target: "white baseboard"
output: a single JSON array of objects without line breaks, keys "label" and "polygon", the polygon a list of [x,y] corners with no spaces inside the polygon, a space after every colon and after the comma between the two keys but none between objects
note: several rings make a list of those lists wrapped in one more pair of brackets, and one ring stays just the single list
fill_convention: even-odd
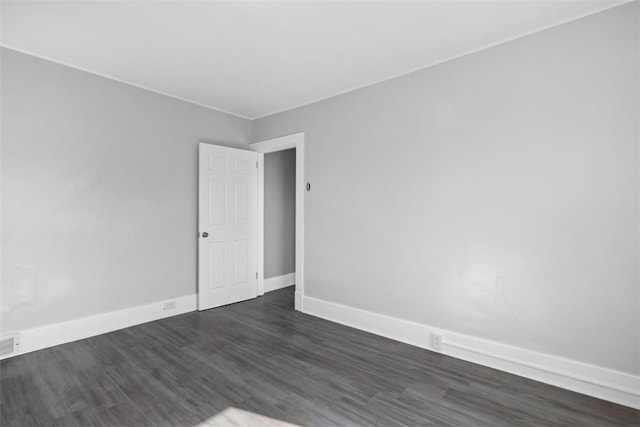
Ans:
[{"label": "white baseboard", "polygon": [[295,283],[295,273],[287,274],[264,279],[264,291],[268,292],[276,290],[296,284]]},{"label": "white baseboard", "polygon": [[[3,358],[11,357],[54,346],[98,335],[143,323],[177,315],[196,310],[197,306],[197,295],[190,295],[129,308],[95,315],[65,322],[48,325],[31,329],[20,331],[19,351]],[[171,301],[175,301],[175,308],[164,311],[164,304]]]},{"label": "white baseboard", "polygon": [[440,353],[570,390],[627,406],[640,409],[640,377],[621,372],[551,355],[511,346],[471,336],[443,330],[429,326],[310,297],[303,296],[301,306],[305,313],[319,317],[379,335],[419,347],[434,351],[431,346],[431,333],[438,333],[442,335],[443,348]]},{"label": "white baseboard", "polygon": [[[640,409],[640,377],[580,362],[444,330],[421,324],[305,296],[296,291],[295,298],[295,308],[309,314],[419,347],[432,350],[430,339],[432,333],[440,333],[443,338],[443,354],[486,366],[627,406]],[[196,310],[198,296],[190,295],[170,300],[176,302],[175,309],[164,311],[163,306],[167,300],[26,330],[20,331],[20,351],[6,357],[14,356],[110,332],[139,324]]]}]

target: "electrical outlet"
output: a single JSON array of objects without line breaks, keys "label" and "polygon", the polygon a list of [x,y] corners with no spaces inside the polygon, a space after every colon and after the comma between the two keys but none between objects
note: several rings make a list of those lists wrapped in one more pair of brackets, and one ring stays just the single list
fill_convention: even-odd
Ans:
[{"label": "electrical outlet", "polygon": [[432,337],[431,335],[432,341],[432,347],[434,350],[441,351],[443,342],[442,335],[437,333],[432,333]]},{"label": "electrical outlet", "polygon": [[176,301],[171,301],[169,302],[165,302],[163,308],[163,310],[167,311],[168,310],[172,310],[176,308]]}]

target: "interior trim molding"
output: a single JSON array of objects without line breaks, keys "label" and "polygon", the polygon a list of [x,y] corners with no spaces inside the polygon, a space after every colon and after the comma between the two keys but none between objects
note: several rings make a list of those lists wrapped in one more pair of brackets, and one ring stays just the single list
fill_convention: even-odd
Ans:
[{"label": "interior trim molding", "polygon": [[640,409],[640,377],[625,373],[577,361],[504,344],[472,336],[444,330],[430,326],[306,296],[303,296],[304,313],[312,315],[432,351],[431,337],[434,332],[442,335],[442,349],[438,352],[457,358],[587,395],[634,408]]},{"label": "interior trim molding", "polygon": [[[193,311],[197,309],[197,294],[189,295],[105,313],[98,314],[86,317],[20,331],[20,347],[18,352],[11,354],[4,358],[12,357],[42,349],[110,332],[140,324]],[[163,310],[166,302],[175,302],[175,308],[168,310]]]},{"label": "interior trim molding", "polygon": [[467,49],[459,53],[453,54],[443,58],[430,61],[408,70],[385,77],[382,79],[351,87],[347,89],[334,92],[328,95],[315,98],[309,101],[305,101],[292,106],[283,108],[266,113],[251,117],[251,120],[257,120],[294,110],[344,95],[392,80],[399,78],[461,58],[530,36],[540,32],[600,13],[631,2],[635,0],[621,0],[620,3],[612,4],[606,4],[567,18],[558,20],[552,23],[540,25],[534,28],[509,36],[503,37],[498,40],[482,44],[478,46]]},{"label": "interior trim molding", "polygon": [[293,273],[287,274],[273,277],[264,279],[264,292],[268,292],[273,291],[287,287],[295,284],[295,272]]},{"label": "interior trim molding", "polygon": [[160,90],[109,75],[87,68],[72,64],[66,61],[55,59],[49,56],[36,53],[30,50],[26,50],[3,42],[0,46],[7,49],[60,65],[79,71],[87,73],[123,84],[139,89],[157,94],[180,101],[202,107],[220,113],[231,116],[240,118],[251,121],[253,119],[247,116],[215,107],[211,105],[183,97]]},{"label": "interior trim molding", "polygon": [[299,311],[304,312],[304,306],[303,308],[304,301],[304,297],[302,292],[298,292],[297,288],[294,294],[294,304],[295,308]]}]

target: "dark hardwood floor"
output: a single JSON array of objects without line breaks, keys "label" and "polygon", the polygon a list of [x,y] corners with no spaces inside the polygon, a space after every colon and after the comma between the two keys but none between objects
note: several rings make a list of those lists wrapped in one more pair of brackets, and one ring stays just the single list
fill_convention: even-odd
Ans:
[{"label": "dark hardwood floor", "polygon": [[254,300],[203,312],[195,312],[141,325],[5,360],[0,363],[1,426],[168,426],[279,425],[288,424],[321,426],[348,425],[523,426],[619,426],[640,425],[640,411],[617,405],[424,350],[293,311],[293,288],[287,288]]}]

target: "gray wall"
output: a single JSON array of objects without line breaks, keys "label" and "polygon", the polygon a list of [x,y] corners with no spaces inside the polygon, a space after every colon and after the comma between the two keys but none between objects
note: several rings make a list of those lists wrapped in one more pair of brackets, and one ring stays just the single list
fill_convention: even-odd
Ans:
[{"label": "gray wall", "polygon": [[639,180],[639,61],[638,2],[633,3],[398,78],[321,102],[254,121],[253,138],[257,141],[302,131],[306,134],[306,172],[313,189],[306,197],[305,238],[305,292],[309,296],[635,374],[640,373]]},{"label": "gray wall", "polygon": [[2,48],[2,284],[1,288],[3,332],[8,332],[196,293],[197,143],[200,138],[220,144],[247,147],[252,124],[248,121],[8,50]]},{"label": "gray wall", "polygon": [[265,229],[264,244],[264,278],[270,278],[295,272],[295,156],[295,149],[291,149],[273,153],[269,153],[264,156],[264,225]]}]

